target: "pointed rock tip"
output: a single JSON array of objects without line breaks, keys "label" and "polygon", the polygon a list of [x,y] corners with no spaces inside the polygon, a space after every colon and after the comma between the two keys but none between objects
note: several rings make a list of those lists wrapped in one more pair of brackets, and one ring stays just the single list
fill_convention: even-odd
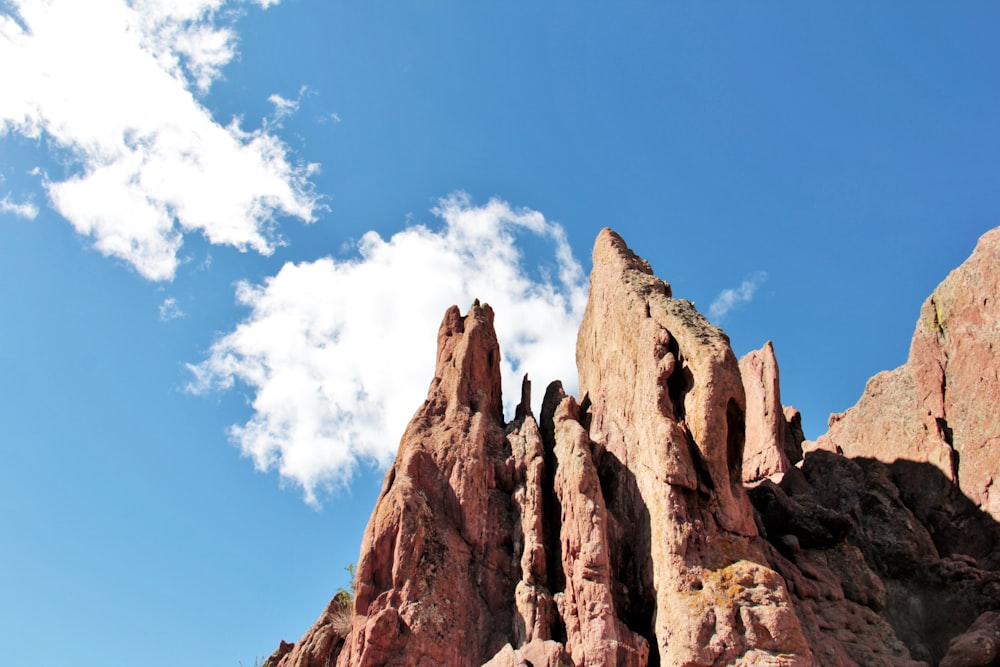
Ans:
[{"label": "pointed rock tip", "polygon": [[671,288],[669,283],[656,277],[649,262],[642,258],[632,251],[621,236],[610,228],[605,227],[599,234],[595,242],[592,258],[593,262],[592,283],[595,276],[612,274],[623,275],[634,273],[649,277],[643,282],[655,282],[657,286],[656,291],[662,291],[668,297],[672,296]]},{"label": "pointed rock tip", "polygon": [[605,227],[599,234],[595,242],[593,253],[593,264],[611,264],[620,266],[622,270],[632,270],[653,275],[653,271],[651,265],[632,251],[621,236],[611,228]]},{"label": "pointed rock tip", "polygon": [[488,412],[502,421],[500,354],[494,326],[494,312],[488,304],[481,304],[477,298],[463,318],[457,306],[453,305],[446,311],[438,334],[435,376],[428,393],[428,401],[434,401],[437,395],[448,404],[463,405],[478,411]]},{"label": "pointed rock tip", "polygon": [[551,431],[554,413],[557,407],[567,395],[560,380],[554,380],[548,386],[544,395],[541,408],[541,424],[543,429],[547,429]]},{"label": "pointed rock tip", "polygon": [[531,383],[526,372],[522,381],[521,398],[519,403],[516,408],[515,415],[515,420],[522,419],[528,416],[532,416],[531,403]]},{"label": "pointed rock tip", "polygon": [[773,342],[768,339],[761,348],[749,351],[740,359],[741,367],[745,360],[749,360],[751,358],[757,358],[762,360],[769,360],[776,365],[776,355],[774,349]]},{"label": "pointed rock tip", "polygon": [[457,305],[453,305],[448,308],[443,318],[440,330],[440,335],[450,335],[456,333],[462,333],[465,331],[466,319],[470,317],[479,320],[483,320],[492,326],[494,323],[494,312],[489,304],[482,304],[477,297],[465,316],[462,315],[460,309]]},{"label": "pointed rock tip", "polygon": [[491,306],[487,303],[481,303],[479,299],[476,298],[469,310],[468,315],[478,319],[485,319],[491,326],[494,322],[494,312]]}]

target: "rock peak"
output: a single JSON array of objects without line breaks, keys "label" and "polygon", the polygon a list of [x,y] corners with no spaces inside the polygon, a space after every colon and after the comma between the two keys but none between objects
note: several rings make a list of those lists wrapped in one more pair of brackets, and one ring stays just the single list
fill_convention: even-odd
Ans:
[{"label": "rock peak", "polygon": [[596,239],[592,255],[592,262],[594,267],[601,267],[601,274],[618,274],[635,285],[637,289],[648,289],[653,290],[667,297],[671,297],[671,289],[669,283],[656,278],[649,262],[635,254],[627,245],[620,235],[610,228],[603,228]]},{"label": "rock peak", "polygon": [[440,409],[468,409],[474,412],[482,411],[502,422],[502,410],[500,352],[494,328],[494,312],[488,304],[482,305],[476,299],[466,316],[462,316],[456,305],[448,309],[439,328],[437,356],[434,378],[426,400]]},{"label": "rock peak", "polygon": [[[780,576],[768,568],[757,544],[752,510],[741,484],[745,401],[739,366],[725,335],[701,316],[688,301],[673,299],[668,285],[651,274],[648,264],[637,258],[617,234],[605,229],[596,242],[590,296],[578,336],[577,359],[582,394],[590,400],[590,434],[598,453],[598,467],[608,481],[612,567],[627,573],[625,607],[658,611],[637,623],[648,629],[660,665],[728,664],[759,649],[735,621],[740,605],[722,593],[731,571],[753,583],[761,595],[749,603],[764,621],[759,631],[769,637],[769,648],[799,655],[806,665],[809,653]],[[631,573],[624,562],[614,562],[626,556],[641,565]]]},{"label": "rock peak", "polygon": [[804,455],[799,413],[781,404],[777,359],[770,341],[737,362],[724,331],[710,324],[688,301],[673,298],[670,287],[609,228],[595,242],[591,289],[576,347],[582,399],[568,395],[558,380],[548,385],[537,422],[530,408],[531,385],[525,375],[514,421],[504,424],[493,310],[476,300],[464,317],[456,306],[448,309],[439,328],[437,362],[428,395],[405,431],[362,541],[352,615],[337,597],[297,644],[282,644],[266,667],[353,667],[441,665],[461,667],[721,667],[729,665],[856,667],[952,667],[994,664],[1000,653],[1000,556],[996,480],[1000,475],[997,362],[1000,339],[1000,229],[985,235],[970,260],[950,275],[924,305],[906,366],[873,379],[857,407],[833,419],[830,433]]}]

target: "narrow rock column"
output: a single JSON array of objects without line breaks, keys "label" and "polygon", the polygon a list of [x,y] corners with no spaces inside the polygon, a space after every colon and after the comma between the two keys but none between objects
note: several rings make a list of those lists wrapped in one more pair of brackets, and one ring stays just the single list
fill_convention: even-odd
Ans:
[{"label": "narrow rock column", "polygon": [[565,395],[559,382],[554,382],[546,393],[543,421],[551,415],[557,465],[554,482],[561,507],[561,527],[560,532],[562,564],[565,575],[565,590],[557,595],[556,600],[566,628],[567,650],[576,665],[588,667],[646,667],[650,647],[645,639],[628,628],[617,616],[612,592],[614,584],[607,530],[607,512],[597,471],[593,461],[590,438],[579,422],[579,407],[573,398]]},{"label": "narrow rock column", "polygon": [[768,341],[761,349],[749,352],[739,361],[739,365],[746,398],[746,438],[743,457],[742,478],[744,482],[753,482],[787,472],[791,465],[785,453],[785,435],[788,428],[783,408],[781,404],[778,367],[772,343]]},{"label": "narrow rock column", "polygon": [[436,371],[427,398],[407,428],[364,537],[357,572],[354,625],[336,664],[343,667],[446,665],[479,667],[511,640],[515,590],[519,567],[513,556],[513,536],[519,532],[510,501],[514,484],[501,408],[499,356],[491,309],[476,302],[464,318],[454,306],[447,312],[439,332]]}]

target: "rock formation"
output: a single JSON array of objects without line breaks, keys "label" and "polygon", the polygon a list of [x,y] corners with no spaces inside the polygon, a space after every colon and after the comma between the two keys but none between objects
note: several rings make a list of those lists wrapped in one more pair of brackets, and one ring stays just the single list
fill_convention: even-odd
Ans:
[{"label": "rock formation", "polygon": [[831,418],[831,433],[805,447],[798,412],[781,404],[775,351],[770,343],[737,362],[726,335],[680,298],[611,230],[603,230],[595,245],[590,297],[576,346],[581,397],[568,396],[557,381],[548,386],[538,419],[532,413],[528,378],[513,421],[506,423],[502,413],[498,346],[490,307],[476,302],[465,316],[449,308],[439,331],[436,371],[428,395],[404,434],[363,539],[349,626],[334,602],[296,645],[284,643],[266,664],[273,667],[373,667],[377,665],[701,667],[732,665],[950,667],[995,664],[999,651],[1000,572],[996,571],[998,493],[991,486],[998,472],[997,359],[1000,229],[984,236],[972,258],[946,280],[924,306],[907,365],[873,379],[857,407]]},{"label": "rock formation", "polygon": [[[934,290],[921,309],[906,365],[874,376],[868,383],[858,404],[844,413],[831,416],[829,432],[814,445],[849,457],[868,456],[893,465],[896,474],[914,476],[905,485],[915,512],[928,524],[939,548],[948,553],[958,552],[989,560],[992,566],[1000,563],[995,551],[998,543],[994,522],[1000,521],[1000,493],[995,484],[1000,478],[1000,389],[1000,227],[983,235],[971,257],[953,272]],[[927,467],[912,464],[928,463],[942,474],[927,476]],[[977,510],[985,512],[991,519],[986,522]]]},{"label": "rock formation", "polygon": [[[791,468],[792,463],[801,459],[801,452],[795,452],[796,440],[795,435],[788,432],[793,428],[781,404],[778,367],[772,343],[768,341],[762,349],[753,351],[741,358],[739,364],[747,402],[742,478],[744,482],[752,483],[768,477],[782,475]],[[794,420],[794,408],[789,408],[790,417]]]},{"label": "rock formation", "polygon": [[670,285],[654,277],[648,264],[633,254],[615,233],[605,229],[595,243],[590,295],[576,346],[582,402],[589,407],[588,425],[602,479],[611,526],[612,564],[622,585],[617,592],[619,608],[634,628],[645,634],[653,646],[651,664],[676,665],[755,664],[808,664],[809,653],[782,579],[767,566],[756,539],[753,513],[742,485],[745,396],[738,363],[723,332],[706,321],[690,302],[671,298]]}]

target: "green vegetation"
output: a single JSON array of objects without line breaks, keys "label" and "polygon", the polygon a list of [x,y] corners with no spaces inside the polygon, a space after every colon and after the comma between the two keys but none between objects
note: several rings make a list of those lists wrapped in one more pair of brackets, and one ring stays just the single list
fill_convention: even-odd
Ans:
[{"label": "green vegetation", "polygon": [[352,605],[356,590],[356,568],[355,563],[350,563],[344,568],[350,576],[349,590],[343,587],[338,588],[334,596],[334,600],[345,606]]}]

